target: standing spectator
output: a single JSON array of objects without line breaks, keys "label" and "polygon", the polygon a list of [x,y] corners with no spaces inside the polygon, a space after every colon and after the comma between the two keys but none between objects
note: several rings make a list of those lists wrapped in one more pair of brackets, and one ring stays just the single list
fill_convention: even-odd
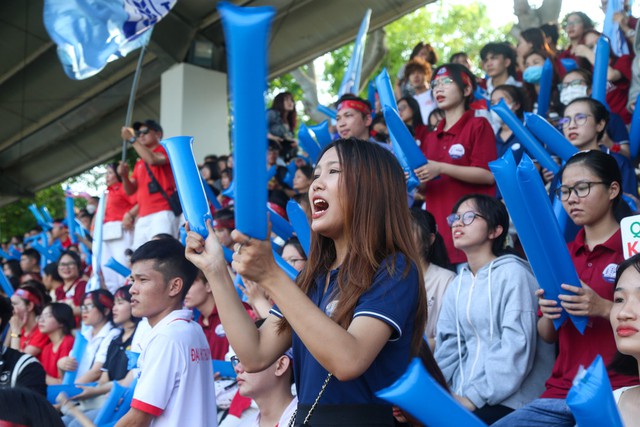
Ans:
[{"label": "standing spectator", "polygon": [[[434,67],[438,61],[438,56],[433,47],[428,43],[420,42],[413,48],[408,61],[418,58],[428,63],[432,67]],[[405,77],[405,68],[407,64],[404,64],[398,71],[394,89],[395,94],[397,98],[413,95],[413,89],[409,82]]]},{"label": "standing spectator", "polygon": [[152,329],[146,333],[142,346],[143,350],[138,360],[140,374],[130,409],[117,425],[121,427],[133,425],[176,426],[181,425],[204,426],[216,427],[216,410],[212,363],[208,342],[199,325],[191,320],[193,312],[182,309],[184,298],[197,275],[197,268],[185,259],[184,248],[178,241],[169,239],[146,242],[132,254],[132,270],[133,284],[130,290],[132,298],[132,316],[147,317]]},{"label": "standing spectator", "polygon": [[540,28],[544,34],[545,40],[547,44],[555,56],[558,54],[558,50],[557,45],[559,38],[559,31],[557,23],[545,23]]},{"label": "standing spectator", "polygon": [[581,58],[576,50],[577,46],[584,44],[584,36],[588,30],[593,29],[594,25],[592,20],[583,12],[576,11],[566,15],[562,23],[563,28],[569,41],[569,45],[557,55],[559,59],[572,59],[576,61],[579,67],[592,70],[591,64],[583,58]]},{"label": "standing spectator", "polygon": [[114,163],[107,165],[106,179],[108,195],[103,224],[102,235],[103,239],[101,269],[106,287],[112,293],[124,284],[125,278],[109,268],[104,267],[107,261],[112,257],[122,265],[128,265],[128,258],[125,253],[132,246],[134,222],[137,210],[135,197],[126,194],[121,178],[117,171],[117,165]]},{"label": "standing spectator", "polygon": [[133,249],[137,248],[157,234],[164,233],[177,237],[178,233],[178,223],[169,201],[176,190],[176,186],[167,154],[165,150],[159,143],[163,136],[163,129],[155,120],[147,120],[143,122],[135,122],[132,128],[123,127],[121,131],[122,138],[130,143],[140,157],[136,163],[131,177],[129,177],[129,169],[127,163],[120,163],[117,172],[121,177],[124,190],[128,195],[136,194],[138,206],[138,216],[133,241]]}]

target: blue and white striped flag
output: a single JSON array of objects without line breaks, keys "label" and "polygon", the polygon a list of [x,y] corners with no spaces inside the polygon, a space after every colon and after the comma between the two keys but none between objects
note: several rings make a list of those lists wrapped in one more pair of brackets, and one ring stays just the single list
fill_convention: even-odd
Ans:
[{"label": "blue and white striped flag", "polygon": [[125,56],[130,52],[148,43],[153,25],[167,15],[177,0],[45,0],[43,17],[45,27],[53,41],[57,44],[59,57],[65,72],[70,78],[78,80],[90,77],[101,71],[107,63]]}]

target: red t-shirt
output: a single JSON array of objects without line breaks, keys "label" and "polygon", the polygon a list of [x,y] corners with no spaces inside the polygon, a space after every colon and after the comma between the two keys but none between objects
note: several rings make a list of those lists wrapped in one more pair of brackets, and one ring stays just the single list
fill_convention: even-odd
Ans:
[{"label": "red t-shirt", "polygon": [[[144,163],[142,159],[137,160],[131,179],[137,183],[137,189],[136,194],[139,207],[139,217],[143,217],[158,212],[171,210],[168,202],[160,191],[150,194],[148,186],[151,181]],[[159,145],[151,151],[162,154],[167,158],[167,163],[158,166],[148,165],[156,179],[169,198],[176,191],[176,187],[168,156],[164,148]]]},{"label": "red t-shirt", "polygon": [[69,355],[73,346],[74,338],[72,335],[66,335],[55,352],[53,349],[53,343],[49,342],[43,349],[39,359],[47,375],[48,375],[54,378],[60,378],[57,366],[58,360]]},{"label": "red t-shirt", "polygon": [[86,286],[87,282],[81,279],[77,279],[66,293],[63,285],[55,289],[56,302],[63,302],[67,300],[72,300],[75,306],[80,307],[84,299],[85,291]]},{"label": "red t-shirt", "polygon": [[631,121],[631,114],[626,108],[632,75],[631,66],[632,68],[632,59],[630,55],[623,55],[610,65],[614,69],[620,72],[622,76],[620,79],[614,82],[607,82],[606,100],[612,112],[616,113],[622,117],[624,123],[628,125]]},{"label": "red t-shirt", "polygon": [[[217,306],[208,318],[208,326],[205,326],[203,320],[205,316],[201,315],[198,320],[198,323],[202,328],[210,347],[212,360],[224,360],[229,348],[228,340],[219,316]],[[243,303],[244,307],[247,311],[253,320],[257,319],[250,305]]]},{"label": "red t-shirt", "polygon": [[[495,160],[497,156],[495,136],[488,121],[482,117],[475,117],[475,110],[468,110],[461,117],[456,124],[448,130],[444,131],[446,119],[442,120],[435,131],[428,133],[420,146],[427,159],[462,166],[469,166],[478,167],[489,170],[488,162]],[[459,263],[467,261],[463,252],[454,248],[451,233],[446,219],[455,204],[462,196],[473,193],[478,193],[495,196],[495,185],[478,185],[464,182],[445,175],[426,183],[425,197],[427,210],[434,215],[439,232],[443,237],[451,263]]]},{"label": "red t-shirt", "polygon": [[125,193],[123,185],[119,182],[118,182],[108,187],[108,194],[107,203],[105,210],[104,223],[116,221],[122,221],[124,215],[136,204],[135,195],[129,196]]},{"label": "red t-shirt", "polygon": [[20,351],[23,353],[27,346],[33,346],[42,350],[45,345],[49,342],[49,337],[45,334],[40,331],[37,324],[28,335],[23,328],[21,329],[20,346]]},{"label": "red t-shirt", "polygon": [[[571,321],[567,320],[558,331],[559,353],[553,368],[551,377],[546,381],[546,391],[542,394],[541,398],[566,398],[569,389],[580,365],[588,367],[599,353],[603,358],[606,367],[610,364],[617,350],[609,318],[590,317],[583,336],[580,334]],[[619,230],[603,244],[596,246],[591,252],[585,244],[585,234],[583,228],[577,235],[575,240],[568,245],[571,256],[579,278],[594,290],[599,296],[608,300],[613,300],[614,282],[618,264],[623,261],[621,233]],[[613,389],[638,384],[638,377],[624,376],[609,370],[609,378]]]}]

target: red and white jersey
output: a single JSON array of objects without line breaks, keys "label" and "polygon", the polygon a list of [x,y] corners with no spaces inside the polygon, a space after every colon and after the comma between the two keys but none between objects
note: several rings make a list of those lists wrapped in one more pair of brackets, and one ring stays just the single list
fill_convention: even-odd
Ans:
[{"label": "red and white jersey", "polygon": [[155,427],[186,425],[217,427],[216,400],[214,386],[214,376],[209,345],[200,326],[192,320],[192,312],[188,310],[175,310],[163,319],[146,333],[142,346],[143,351],[138,360],[139,377],[131,407],[156,416],[151,425]]}]

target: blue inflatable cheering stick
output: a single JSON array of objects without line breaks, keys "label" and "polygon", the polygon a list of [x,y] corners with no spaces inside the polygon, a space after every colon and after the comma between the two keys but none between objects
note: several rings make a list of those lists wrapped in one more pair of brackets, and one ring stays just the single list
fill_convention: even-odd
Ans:
[{"label": "blue inflatable cheering stick", "polygon": [[597,42],[595,50],[595,60],[593,69],[592,86],[592,98],[600,102],[609,109],[606,99],[607,85],[607,73],[610,57],[610,42],[606,36],[601,36]]},{"label": "blue inflatable cheering stick", "polygon": [[206,238],[208,234],[206,223],[208,220],[212,221],[212,217],[202,180],[193,154],[193,137],[189,136],[178,136],[170,138],[161,141],[161,145],[166,149],[175,180],[177,189],[185,218],[188,222],[191,229]]},{"label": "blue inflatable cheering stick", "polygon": [[549,58],[546,58],[542,68],[542,74],[540,83],[539,88],[538,101],[537,114],[543,117],[547,117],[549,107],[552,88],[553,72],[553,66]]},{"label": "blue inflatable cheering stick", "polygon": [[227,47],[231,100],[233,107],[234,181],[236,186],[235,199],[236,229],[249,236],[262,240],[267,239],[267,188],[261,186],[267,181],[265,163],[267,148],[266,140],[267,130],[264,96],[267,86],[267,65],[268,35],[272,20],[276,12],[273,7],[262,7],[248,8],[238,7],[226,2],[222,2],[217,5],[222,21]]},{"label": "blue inflatable cheering stick", "polygon": [[624,427],[612,393],[612,389],[602,357],[598,355],[590,367],[585,370],[581,367],[567,396],[566,402],[575,418],[577,424],[581,427],[599,427],[603,426],[614,427]]},{"label": "blue inflatable cheering stick", "polygon": [[545,119],[539,115],[525,112],[524,114],[526,126],[537,139],[545,144],[557,155],[565,162],[579,150],[574,146],[552,125]]},{"label": "blue inflatable cheering stick", "polygon": [[484,423],[460,404],[427,373],[419,358],[414,358],[409,365],[405,373],[392,385],[375,393],[380,398],[405,410],[424,425],[431,427],[447,427],[454,426],[477,427],[487,427]]}]

